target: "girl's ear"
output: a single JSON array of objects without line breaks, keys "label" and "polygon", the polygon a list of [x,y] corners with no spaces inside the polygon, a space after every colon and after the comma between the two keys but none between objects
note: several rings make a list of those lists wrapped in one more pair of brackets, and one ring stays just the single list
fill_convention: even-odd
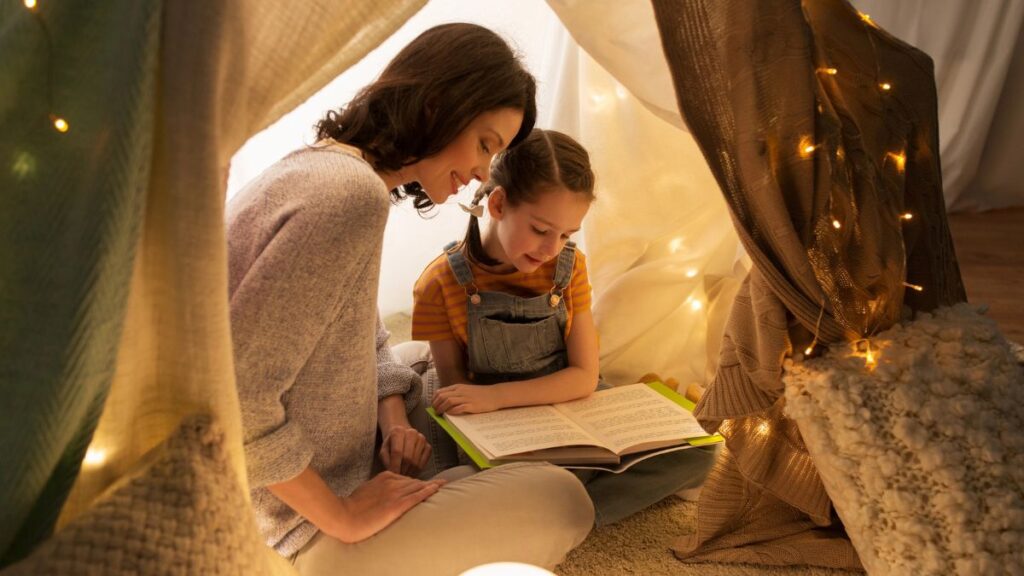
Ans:
[{"label": "girl's ear", "polygon": [[488,212],[491,218],[497,221],[502,219],[507,209],[507,198],[505,190],[500,186],[496,186],[488,195],[487,204]]}]

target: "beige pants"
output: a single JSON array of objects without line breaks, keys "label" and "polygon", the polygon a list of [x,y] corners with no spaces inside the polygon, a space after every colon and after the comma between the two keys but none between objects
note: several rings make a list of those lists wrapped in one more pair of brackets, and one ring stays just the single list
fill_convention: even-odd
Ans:
[{"label": "beige pants", "polygon": [[587,493],[575,476],[561,468],[544,464],[523,463],[506,465],[474,474],[471,466],[458,467],[437,475],[450,480],[437,493],[411,510],[386,529],[367,540],[354,544],[344,544],[319,532],[292,560],[301,575],[355,574],[360,575],[456,575],[474,566],[496,561],[516,561],[551,568],[586,537],[594,523],[594,511]]}]

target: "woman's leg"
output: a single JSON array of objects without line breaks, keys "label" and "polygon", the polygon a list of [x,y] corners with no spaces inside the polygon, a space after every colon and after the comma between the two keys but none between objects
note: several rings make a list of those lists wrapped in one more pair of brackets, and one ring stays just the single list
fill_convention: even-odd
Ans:
[{"label": "woman's leg", "polygon": [[[585,490],[578,480],[564,469],[544,464],[520,463],[505,465],[450,482],[383,531],[359,544],[344,544],[320,533],[295,556],[294,564],[302,576],[344,573],[386,575],[455,575],[474,566],[497,561],[516,561],[551,568],[584,539],[593,525],[593,508]],[[445,474],[456,474],[459,468]]]}]

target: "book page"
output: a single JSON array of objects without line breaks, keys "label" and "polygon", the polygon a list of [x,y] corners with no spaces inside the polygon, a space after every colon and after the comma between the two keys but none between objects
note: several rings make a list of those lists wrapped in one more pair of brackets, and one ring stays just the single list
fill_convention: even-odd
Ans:
[{"label": "book page", "polygon": [[463,415],[448,415],[444,416],[490,459],[523,452],[568,445],[600,445],[593,437],[550,405],[505,409],[487,413]]},{"label": "book page", "polygon": [[634,384],[596,392],[583,399],[557,404],[558,408],[617,453],[621,454],[629,448],[639,444],[699,437],[707,435],[691,413],[653,390],[645,384]]}]

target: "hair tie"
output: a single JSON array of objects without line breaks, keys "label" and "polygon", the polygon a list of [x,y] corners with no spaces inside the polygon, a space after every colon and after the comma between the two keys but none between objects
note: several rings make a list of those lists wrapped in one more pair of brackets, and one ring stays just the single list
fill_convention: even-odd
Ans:
[{"label": "hair tie", "polygon": [[480,204],[475,204],[471,206],[467,206],[461,203],[459,203],[460,208],[465,212],[476,218],[482,218],[484,211],[484,206]]}]

